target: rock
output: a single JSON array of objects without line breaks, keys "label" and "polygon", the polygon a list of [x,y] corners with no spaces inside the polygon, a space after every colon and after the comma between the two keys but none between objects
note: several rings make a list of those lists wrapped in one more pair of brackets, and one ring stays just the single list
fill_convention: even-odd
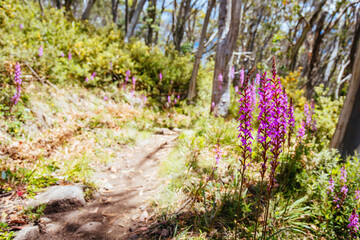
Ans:
[{"label": "rock", "polygon": [[146,210],[141,214],[140,219],[140,221],[143,222],[149,217],[148,213]]},{"label": "rock", "polygon": [[130,232],[133,232],[137,229],[137,225],[135,224],[133,224],[129,229]]},{"label": "rock", "polygon": [[139,214],[135,214],[130,218],[134,221],[139,218]]},{"label": "rock", "polygon": [[110,190],[113,189],[113,185],[109,183],[105,183],[101,188],[102,189],[106,191],[106,190]]},{"label": "rock", "polygon": [[19,231],[14,239],[15,240],[34,240],[38,239],[40,234],[38,226],[29,226],[24,228],[20,231]]},{"label": "rock", "polygon": [[129,240],[134,240],[139,239],[139,236],[136,234],[132,234],[129,238]]},{"label": "rock", "polygon": [[161,129],[156,129],[155,133],[161,135],[172,135],[175,133],[169,129],[165,128],[159,128]]},{"label": "rock", "polygon": [[173,128],[172,130],[178,133],[184,132],[183,131],[183,130],[178,128]]},{"label": "rock", "polygon": [[85,205],[85,201],[83,192],[83,188],[80,186],[74,186],[68,185],[70,186],[56,186],[50,187],[47,191],[36,196],[35,199],[29,201],[26,205],[26,207],[38,208],[41,205],[45,204],[46,206],[44,210],[44,213],[48,214],[68,211]]},{"label": "rock", "polygon": [[102,223],[100,222],[90,222],[88,223],[87,223],[81,226],[76,232],[77,233],[88,233],[90,234],[98,232],[102,227]]},{"label": "rock", "polygon": [[46,232],[51,234],[55,234],[61,231],[62,228],[63,227],[57,224],[51,223],[49,224],[47,224],[46,227]]},{"label": "rock", "polygon": [[47,224],[53,221],[49,218],[45,217],[42,217],[38,220],[42,223]]},{"label": "rock", "polygon": [[167,237],[169,235],[169,231],[167,229],[163,229],[161,232],[161,236],[163,237]]}]

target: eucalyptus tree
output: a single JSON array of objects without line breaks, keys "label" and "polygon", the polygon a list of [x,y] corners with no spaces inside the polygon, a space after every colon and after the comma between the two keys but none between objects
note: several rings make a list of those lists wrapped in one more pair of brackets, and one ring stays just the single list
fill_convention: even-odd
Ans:
[{"label": "eucalyptus tree", "polygon": [[352,75],[350,84],[349,89],[347,93],[346,99],[338,121],[337,127],[334,134],[329,147],[338,148],[343,155],[354,154],[354,151],[360,152],[360,41],[358,41],[356,48],[357,48],[352,69]]},{"label": "eucalyptus tree", "polygon": [[236,44],[239,33],[241,10],[241,0],[220,0],[218,26],[218,41],[215,58],[215,65],[212,90],[211,111],[216,116],[227,116],[230,103],[230,89],[231,81],[230,74],[232,66],[233,57],[233,53],[236,47]]},{"label": "eucalyptus tree", "polygon": [[195,97],[196,93],[196,81],[199,68],[202,55],[203,55],[203,51],[205,43],[205,39],[207,31],[207,28],[210,20],[210,16],[213,8],[214,8],[216,1],[217,0],[209,0],[203,24],[198,48],[196,53],[191,77],[190,82],[188,94],[188,100],[191,100],[190,101]]},{"label": "eucalyptus tree", "polygon": [[[125,37],[125,42],[128,42],[131,37],[133,36],[134,32],[134,31],[139,20],[139,18],[145,4],[146,0],[140,0],[134,9],[132,14],[130,14],[130,20],[127,31]],[[127,18],[126,21],[128,20]]]}]

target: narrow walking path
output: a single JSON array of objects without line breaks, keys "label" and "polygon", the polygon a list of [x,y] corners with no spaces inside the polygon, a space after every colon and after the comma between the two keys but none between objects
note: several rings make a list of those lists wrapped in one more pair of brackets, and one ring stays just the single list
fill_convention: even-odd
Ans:
[{"label": "narrow walking path", "polygon": [[176,141],[178,133],[168,130],[163,130],[162,134],[156,134],[147,139],[142,140],[134,146],[130,147],[126,147],[126,151],[120,154],[117,161],[113,162],[99,170],[91,178],[98,184],[100,188],[96,195],[95,199],[87,203],[85,207],[72,211],[51,214],[43,217],[48,220],[48,223],[44,223],[43,232],[40,239],[140,239],[133,231],[141,229],[146,230],[146,226],[148,221],[152,216],[151,208],[147,205],[149,199],[157,195],[160,182],[158,176],[159,164],[161,159],[166,158],[172,149]]}]

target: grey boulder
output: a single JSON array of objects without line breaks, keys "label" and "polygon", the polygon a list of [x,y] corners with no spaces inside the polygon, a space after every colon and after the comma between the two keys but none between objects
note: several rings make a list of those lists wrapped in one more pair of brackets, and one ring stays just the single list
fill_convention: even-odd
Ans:
[{"label": "grey boulder", "polygon": [[46,205],[45,210],[44,208],[44,213],[48,214],[61,212],[65,212],[85,205],[85,201],[82,186],[67,185],[69,186],[56,186],[50,187],[47,191],[36,196],[35,199],[29,201],[25,206],[37,209],[42,205]]},{"label": "grey boulder", "polygon": [[28,226],[19,231],[14,239],[15,240],[33,240],[38,239],[39,235],[40,235],[39,228],[38,226]]}]

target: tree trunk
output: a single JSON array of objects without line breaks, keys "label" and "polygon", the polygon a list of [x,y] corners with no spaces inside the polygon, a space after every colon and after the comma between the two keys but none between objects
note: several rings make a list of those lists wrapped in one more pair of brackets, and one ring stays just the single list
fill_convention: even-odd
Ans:
[{"label": "tree trunk", "polygon": [[91,11],[96,1],[97,0],[88,0],[87,6],[86,7],[82,15],[82,18],[80,19],[84,20],[88,20],[90,16]]},{"label": "tree trunk", "polygon": [[62,5],[61,0],[53,0],[53,2],[55,5],[57,9],[61,9],[62,7]]},{"label": "tree trunk", "polygon": [[125,34],[126,34],[128,30],[129,16],[128,4],[128,0],[125,0]]},{"label": "tree trunk", "polygon": [[301,34],[301,35],[295,44],[291,49],[292,49],[290,66],[290,70],[293,71],[295,70],[297,59],[297,55],[298,53],[300,48],[305,40],[308,33],[311,29],[312,28],[315,21],[316,21],[319,14],[320,13],[323,6],[326,2],[328,0],[322,0],[317,6],[308,24],[306,21],[306,24]]},{"label": "tree trunk", "polygon": [[38,0],[39,5],[41,12],[42,15],[44,15],[43,7],[42,4],[41,0]]},{"label": "tree trunk", "polygon": [[128,27],[128,30],[125,37],[125,42],[128,42],[131,37],[133,36],[135,28],[138,22],[140,15],[141,12],[143,8],[146,1],[147,0],[140,0],[132,17],[130,23]]},{"label": "tree trunk", "polygon": [[[230,87],[231,83],[230,72],[232,66],[233,52],[236,46],[236,41],[238,37],[239,33],[240,20],[241,4],[241,0],[220,0],[219,19],[219,38],[216,51],[212,93],[212,102],[215,106],[210,108],[215,116],[227,116],[230,103]],[[218,79],[221,72],[223,79],[220,89],[220,83]]]},{"label": "tree trunk", "polygon": [[[165,9],[165,1],[167,0],[163,0],[163,1],[160,14],[160,18],[158,22],[158,29],[160,28],[161,22],[161,17]],[[159,32],[157,29],[155,36],[155,39],[154,42],[156,46],[158,44]]]},{"label": "tree trunk", "polygon": [[356,23],[355,32],[351,48],[349,57],[350,59],[350,66],[349,64],[350,69],[353,69],[354,64],[355,60],[356,50],[358,43],[360,40],[360,13],[357,13],[356,19]]},{"label": "tree trunk", "polygon": [[345,101],[338,121],[336,129],[330,144],[330,147],[339,149],[343,156],[350,155],[354,154],[354,150],[355,151],[359,152],[360,148],[360,40],[357,45],[357,49],[354,64],[352,70],[352,76]]},{"label": "tree trunk", "polygon": [[209,23],[211,13],[214,6],[215,6],[216,0],[209,0],[208,3],[207,9],[203,24],[197,52],[195,56],[195,59],[189,87],[188,96],[188,100],[191,101],[196,95],[196,83],[198,71],[199,68],[204,46],[208,23]]},{"label": "tree trunk", "polygon": [[306,93],[307,99],[311,99],[313,95],[314,89],[315,84],[316,86],[316,80],[317,80],[315,76],[318,69],[320,49],[323,37],[322,30],[323,32],[324,22],[326,17],[326,13],[322,13],[320,18],[318,22],[317,23],[317,27],[315,33],[314,43],[311,56],[310,58],[309,65],[305,67],[304,72],[304,74],[308,73],[307,74]]},{"label": "tree trunk", "polygon": [[180,51],[181,49],[181,44],[183,39],[185,28],[185,24],[190,11],[191,5],[191,0],[182,0],[176,21],[175,29],[174,30],[173,35],[173,39],[175,47],[176,50]]},{"label": "tree trunk", "polygon": [[148,23],[148,32],[147,36],[146,43],[148,46],[151,46],[153,42],[153,31],[154,27],[153,26],[155,22],[156,16],[156,0],[150,0],[149,3],[149,8],[148,15],[151,19],[151,22]]},{"label": "tree trunk", "polygon": [[[117,24],[118,10],[119,0],[113,0],[111,1],[112,3],[112,9],[111,7],[112,19],[113,23]],[[125,4],[127,5],[126,2]],[[125,23],[126,25],[126,22]]]},{"label": "tree trunk", "polygon": [[335,40],[334,47],[331,52],[330,58],[325,70],[324,77],[325,78],[323,78],[326,85],[324,86],[329,86],[331,82],[330,79],[332,76],[333,71],[335,62],[338,55],[339,47],[339,41],[340,43],[339,37],[336,37]]},{"label": "tree trunk", "polygon": [[65,10],[68,15],[72,15],[71,10],[71,6],[73,2],[73,0],[65,0]]},{"label": "tree trunk", "polygon": [[[132,5],[130,7],[130,11],[128,13],[128,23],[130,22],[136,10],[137,2],[137,0],[132,0]],[[128,0],[127,1],[128,3]]]}]

